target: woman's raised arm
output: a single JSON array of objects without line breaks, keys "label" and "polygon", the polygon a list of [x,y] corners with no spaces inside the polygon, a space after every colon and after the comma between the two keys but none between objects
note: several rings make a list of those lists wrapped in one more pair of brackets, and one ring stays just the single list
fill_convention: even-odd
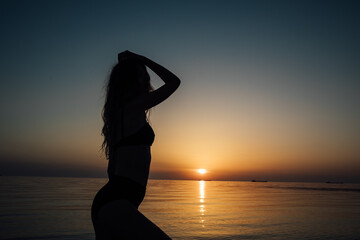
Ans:
[{"label": "woman's raised arm", "polygon": [[143,64],[149,68],[161,78],[165,83],[164,85],[157,89],[153,91],[139,96],[131,103],[132,107],[141,108],[139,109],[145,110],[157,105],[167,99],[170,95],[176,91],[180,84],[180,79],[175,75],[164,67],[145,57],[128,51],[126,51],[118,55],[120,60],[122,54],[127,54],[127,57],[131,58],[138,61]]}]

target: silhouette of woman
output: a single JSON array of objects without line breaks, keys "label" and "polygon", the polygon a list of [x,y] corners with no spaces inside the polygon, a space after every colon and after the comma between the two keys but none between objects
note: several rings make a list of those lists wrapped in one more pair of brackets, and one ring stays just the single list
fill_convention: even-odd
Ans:
[{"label": "silhouette of woman", "polygon": [[[102,114],[104,122],[102,132],[104,139],[102,146],[109,161],[107,169],[109,180],[98,192],[94,198],[91,210],[92,220],[97,240],[132,239],[171,239],[163,231],[138,211],[138,207],[144,198],[148,179],[151,158],[150,147],[154,140],[154,133],[147,120],[147,111],[169,97],[180,85],[180,80],[171,72],[146,57],[128,51],[118,54],[118,62],[113,68],[107,84],[105,105]],[[154,91],[151,86],[150,79],[146,66],[154,72],[166,83]]]}]

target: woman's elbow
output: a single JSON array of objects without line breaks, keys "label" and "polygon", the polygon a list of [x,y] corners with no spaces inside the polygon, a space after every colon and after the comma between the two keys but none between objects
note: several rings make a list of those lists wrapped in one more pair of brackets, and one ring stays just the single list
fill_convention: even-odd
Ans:
[{"label": "woman's elbow", "polygon": [[180,79],[177,77],[175,78],[175,82],[177,86],[178,87],[179,87],[181,83]]},{"label": "woman's elbow", "polygon": [[175,89],[176,89],[180,86],[181,82],[179,78],[176,78],[175,84],[173,85],[175,85]]}]

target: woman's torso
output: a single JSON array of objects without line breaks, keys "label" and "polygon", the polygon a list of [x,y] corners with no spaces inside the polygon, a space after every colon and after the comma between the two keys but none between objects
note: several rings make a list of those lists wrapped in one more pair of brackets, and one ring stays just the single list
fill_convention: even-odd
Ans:
[{"label": "woman's torso", "polygon": [[112,176],[116,175],[128,178],[146,187],[149,173],[151,158],[150,146],[154,140],[154,133],[151,127],[147,122],[145,112],[136,112],[125,108],[119,111],[119,117],[114,139],[115,145],[111,147],[109,158],[108,173],[110,181]]}]

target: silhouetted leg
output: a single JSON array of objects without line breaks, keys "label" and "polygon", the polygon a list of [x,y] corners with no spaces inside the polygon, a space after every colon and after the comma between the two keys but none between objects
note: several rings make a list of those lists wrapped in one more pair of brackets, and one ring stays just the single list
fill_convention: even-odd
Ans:
[{"label": "silhouetted leg", "polygon": [[108,203],[100,208],[98,215],[97,240],[132,239],[134,240],[139,239],[172,239],[158,227],[137,210],[128,200],[117,200]]}]

